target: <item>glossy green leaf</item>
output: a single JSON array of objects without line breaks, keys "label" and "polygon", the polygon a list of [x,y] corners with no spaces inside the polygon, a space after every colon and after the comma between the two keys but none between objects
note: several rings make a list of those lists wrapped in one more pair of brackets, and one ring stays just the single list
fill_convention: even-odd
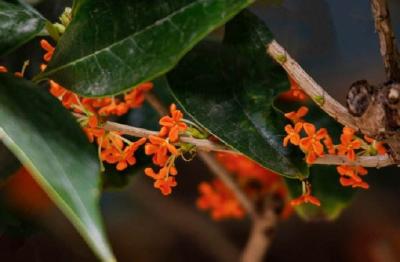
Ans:
[{"label": "glossy green leaf", "polygon": [[44,28],[46,21],[36,12],[29,8],[20,4],[15,4],[0,0],[0,55],[7,53],[26,43],[34,37]]},{"label": "glossy green leaf", "polygon": [[301,158],[301,154],[283,147],[282,142],[285,135],[284,128],[284,118],[275,112],[272,105],[276,95],[289,88],[288,80],[284,71],[265,54],[265,45],[272,39],[272,35],[262,22],[254,15],[248,12],[243,12],[227,24],[224,43],[203,43],[190,52],[168,76],[172,92],[185,111],[211,133],[232,148],[244,154],[269,169],[288,177],[299,178],[307,176],[307,168]]},{"label": "glossy green leaf", "polygon": [[8,74],[0,74],[0,123],[1,137],[7,146],[31,172],[37,181],[69,219],[98,256],[105,261],[115,261],[112,254],[103,231],[103,227],[98,206],[100,181],[99,168],[96,151],[88,142],[80,127],[69,113],[61,106],[57,100],[28,81],[16,78]]},{"label": "glossy green leaf", "polygon": [[46,71],[36,79],[50,78],[79,94],[86,96],[102,96],[120,93],[142,82],[154,79],[173,68],[183,55],[210,32],[227,21],[241,10],[253,2],[254,0],[120,0],[113,1],[102,0],[75,1],[74,18],[59,43],[55,54]]}]

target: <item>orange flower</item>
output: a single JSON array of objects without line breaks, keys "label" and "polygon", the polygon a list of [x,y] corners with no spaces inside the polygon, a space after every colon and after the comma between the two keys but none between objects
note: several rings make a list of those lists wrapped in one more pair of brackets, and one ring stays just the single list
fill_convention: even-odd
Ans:
[{"label": "orange flower", "polygon": [[98,111],[99,114],[104,116],[115,115],[120,116],[125,114],[128,112],[129,108],[127,104],[123,102],[121,102],[117,99],[116,98],[112,98],[111,101],[111,103],[100,108]]},{"label": "orange flower", "polygon": [[290,112],[285,114],[284,116],[292,121],[293,121],[293,123],[303,122],[302,118],[308,113],[309,109],[307,107],[303,106],[296,111]]},{"label": "orange flower", "polygon": [[383,142],[379,142],[376,140],[365,135],[364,138],[367,142],[371,144],[370,147],[373,149],[371,150],[373,154],[371,155],[376,155],[373,153],[377,152],[377,154],[382,155],[388,154],[387,153],[387,152]]},{"label": "orange flower", "polygon": [[47,65],[45,64],[41,64],[40,66],[40,70],[41,72],[45,71],[45,70],[47,67]]},{"label": "orange flower", "polygon": [[151,136],[149,137],[150,143],[145,144],[145,151],[146,155],[153,155],[153,163],[160,166],[164,166],[169,158],[168,153],[170,153],[173,155],[177,156],[181,153],[176,149],[174,145],[170,144],[166,139],[155,136]]},{"label": "orange flower", "polygon": [[93,142],[95,138],[98,138],[104,136],[105,132],[105,130],[99,127],[98,119],[96,115],[93,115],[88,118],[88,120],[86,126],[83,128],[88,138],[91,143]]},{"label": "orange flower", "polygon": [[5,67],[4,66],[0,66],[0,73],[4,73],[8,72],[8,69]]},{"label": "orange flower", "polygon": [[300,87],[296,81],[294,81],[290,76],[289,79],[291,86],[291,92],[293,96],[299,98],[297,99],[302,100],[306,99],[307,95],[304,92]]},{"label": "orange flower", "polygon": [[332,140],[330,136],[327,134],[324,139],[323,142],[327,149],[328,149],[328,153],[332,155],[336,154],[336,150]]},{"label": "orange flower", "polygon": [[54,53],[55,49],[51,44],[49,44],[47,40],[43,39],[40,42],[41,47],[46,51],[45,55],[43,57],[44,61],[49,62],[51,59]]},{"label": "orange flower", "polygon": [[287,147],[289,140],[291,144],[295,145],[299,145],[300,141],[300,136],[299,132],[302,130],[303,126],[303,124],[301,123],[296,123],[294,128],[290,125],[289,124],[285,126],[285,130],[288,135],[284,138],[283,143],[283,144],[286,148],[286,145]]},{"label": "orange flower", "polygon": [[211,215],[213,219],[218,220],[229,218],[243,218],[244,214],[245,214],[243,209],[233,193],[219,180],[213,180],[211,184],[204,182],[202,182],[199,186],[200,197],[197,201],[198,208],[211,211]]},{"label": "orange flower", "polygon": [[145,174],[155,180],[154,184],[153,184],[155,188],[160,189],[163,195],[168,195],[172,192],[171,187],[176,187],[177,183],[174,178],[169,176],[169,175],[176,176],[178,173],[176,169],[173,165],[172,161],[171,164],[160,169],[158,173],[157,173],[151,168],[146,168],[144,171]]},{"label": "orange flower", "polygon": [[359,175],[361,176],[365,176],[368,172],[368,170],[361,166],[339,166],[338,165],[337,170],[341,176],[340,181],[341,185],[346,186],[350,186],[354,188],[361,187],[359,188],[368,189],[369,185],[360,178]]},{"label": "orange flower", "polygon": [[324,153],[324,148],[321,142],[320,141],[327,136],[327,130],[324,128],[319,129],[321,130],[316,131],[316,129],[314,125],[309,123],[305,123],[304,122],[303,127],[305,131],[308,136],[304,138],[301,139],[299,144],[301,149],[307,154],[306,160],[308,164],[312,164],[316,159],[318,157],[322,156]]},{"label": "orange flower", "polygon": [[143,103],[145,99],[145,94],[153,88],[153,83],[151,82],[147,82],[141,84],[134,89],[128,93],[124,95],[124,99],[127,104],[130,108],[135,108],[140,107]]},{"label": "orange flower", "polygon": [[360,149],[362,144],[360,140],[358,139],[354,139],[353,140],[355,131],[352,129],[347,127],[343,127],[343,132],[340,139],[341,143],[338,147],[338,155],[346,155],[349,160],[354,161],[356,158],[356,154],[354,150],[356,149]]},{"label": "orange flower", "polygon": [[298,206],[305,203],[309,203],[314,205],[316,206],[320,206],[321,204],[319,200],[315,197],[311,195],[303,195],[299,197],[295,199],[294,199],[290,202],[292,207],[297,206]]},{"label": "orange flower", "polygon": [[357,188],[357,187],[365,189],[369,189],[369,185],[366,182],[362,181],[357,181],[351,178],[341,177],[340,176],[340,181],[341,185],[347,187],[347,186],[351,186],[353,188]]},{"label": "orange flower", "polygon": [[122,152],[124,145],[124,143],[120,136],[117,132],[107,132],[101,137],[99,137],[97,142],[100,148],[101,153],[100,154],[100,159],[108,163],[113,164],[117,163],[121,157]]},{"label": "orange flower", "polygon": [[296,206],[300,205],[304,203],[308,203],[312,204],[316,206],[320,206],[321,204],[319,200],[315,197],[311,195],[311,184],[307,181],[302,181],[303,185],[303,194],[299,197],[295,199],[294,199],[290,202],[292,206]]},{"label": "orange flower", "polygon": [[176,109],[176,105],[174,104],[173,103],[170,107],[170,112],[171,116],[165,116],[160,119],[159,124],[165,128],[160,132],[160,136],[165,134],[167,129],[168,129],[168,136],[171,142],[176,142],[178,139],[180,131],[181,132],[185,132],[187,128],[187,125],[183,122],[182,121],[183,115],[181,111]]},{"label": "orange flower", "polygon": [[125,170],[128,166],[129,165],[133,165],[136,163],[136,159],[134,155],[134,154],[138,149],[139,147],[145,143],[147,139],[146,138],[142,138],[138,140],[134,142],[133,142],[127,146],[125,148],[120,156],[120,157],[117,164],[116,169],[120,171]]},{"label": "orange flower", "polygon": [[49,81],[50,85],[50,90],[49,90],[52,95],[56,97],[62,102],[63,106],[69,109],[73,108],[75,105],[75,109],[79,104],[79,97],[74,93],[69,91],[57,83],[51,80]]},{"label": "orange flower", "polygon": [[174,177],[173,177],[170,176],[165,179],[160,179],[155,181],[154,183],[154,187],[160,189],[163,195],[167,196],[167,195],[171,194],[172,190],[171,187],[173,187],[177,186],[177,183]]},{"label": "orange flower", "polygon": [[293,101],[299,101],[304,100],[308,97],[295,81],[290,77],[289,76],[290,86],[290,90],[282,94],[281,97],[282,98],[286,100]]}]

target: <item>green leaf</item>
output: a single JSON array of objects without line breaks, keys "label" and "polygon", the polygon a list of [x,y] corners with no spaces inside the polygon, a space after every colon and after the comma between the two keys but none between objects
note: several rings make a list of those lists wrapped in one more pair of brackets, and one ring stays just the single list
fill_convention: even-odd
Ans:
[{"label": "green leaf", "polygon": [[14,156],[4,144],[0,143],[0,160],[1,164],[0,169],[0,186],[11,176],[21,167],[21,165],[17,158]]},{"label": "green leaf", "polygon": [[29,8],[20,4],[15,4],[3,1],[0,0],[0,55],[5,54],[15,49],[24,44],[33,38],[44,28],[46,21],[36,12]]},{"label": "green leaf", "polygon": [[77,93],[84,96],[102,96],[120,93],[140,83],[151,80],[165,73],[174,67],[181,57],[210,32],[223,24],[255,0],[119,0],[111,2],[107,0],[87,0],[75,2],[74,18],[59,42],[56,52],[46,71],[35,80],[50,78]]},{"label": "green leaf", "polygon": [[[335,167],[329,166],[312,166],[310,173],[309,180],[312,185],[312,195],[318,198],[321,202],[321,208],[310,204],[304,204],[294,208],[300,217],[306,220],[331,220],[336,219],[349,204],[350,204],[355,191],[354,189],[341,186],[339,182],[339,175],[337,172]],[[301,182],[291,179],[285,179],[291,196],[295,198],[302,194],[301,186]]]},{"label": "green leaf", "polygon": [[61,106],[57,100],[28,81],[16,78],[8,74],[0,74],[0,135],[6,145],[30,171],[38,182],[73,224],[97,255],[104,261],[115,261],[105,236],[98,206],[100,181],[99,168],[96,151],[88,142],[80,127],[71,115]]},{"label": "green leaf", "polygon": [[204,43],[190,52],[168,76],[171,89],[177,100],[187,113],[201,125],[227,145],[240,152],[267,168],[287,177],[300,178],[307,176],[307,168],[302,160],[301,153],[283,147],[282,142],[285,135],[283,117],[275,112],[272,106],[273,101],[276,95],[289,88],[289,82],[284,71],[265,54],[265,45],[273,39],[271,33],[257,17],[248,12],[243,12],[226,25],[226,33],[223,45],[216,43]]}]

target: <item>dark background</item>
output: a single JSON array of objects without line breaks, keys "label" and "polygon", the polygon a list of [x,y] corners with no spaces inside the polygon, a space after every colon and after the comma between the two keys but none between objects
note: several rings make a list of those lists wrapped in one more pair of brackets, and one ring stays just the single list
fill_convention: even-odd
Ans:
[{"label": "dark background", "polygon": [[[152,181],[140,174],[133,178],[129,186],[122,191],[105,192],[101,202],[102,209],[113,248],[119,261],[236,261],[246,241],[250,224],[248,220],[217,222],[212,221],[207,214],[197,210],[195,204],[198,182],[213,178],[199,161],[182,165],[178,179],[179,185],[172,195],[166,199],[151,186]],[[352,82],[364,78],[375,84],[384,81],[384,71],[368,0],[284,0],[276,5],[258,3],[252,8],[270,27],[277,39],[302,66],[333,96],[343,102],[348,88]],[[280,224],[274,241],[266,261],[385,261],[400,261],[400,209],[398,204],[400,179],[398,169],[386,168],[371,172],[366,179],[372,187],[367,191],[360,191],[350,206],[337,221],[306,223],[294,216]],[[10,221],[19,218],[10,226],[0,226],[0,261],[97,261],[69,223],[29,180],[10,183],[2,188],[2,194],[13,215]],[[29,59],[40,61],[41,52],[38,41],[22,47],[18,55],[10,55],[0,62],[18,71],[24,60]],[[37,6],[44,15],[54,21],[69,1],[43,1]],[[396,33],[400,38],[400,2],[392,0],[390,6]],[[34,63],[29,68],[29,73],[34,73],[39,65]],[[17,200],[19,195],[29,195],[24,201]]]}]

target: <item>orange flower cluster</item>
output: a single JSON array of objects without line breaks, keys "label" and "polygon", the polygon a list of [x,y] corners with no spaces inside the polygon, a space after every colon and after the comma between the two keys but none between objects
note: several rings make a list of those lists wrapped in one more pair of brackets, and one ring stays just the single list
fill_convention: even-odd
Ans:
[{"label": "orange flower cluster", "polygon": [[197,201],[198,208],[211,211],[211,215],[214,220],[220,220],[228,218],[235,218],[239,219],[244,217],[245,212],[237,200],[235,196],[225,185],[222,181],[215,179],[211,183],[203,182],[199,185],[199,191],[201,195]]},{"label": "orange flower cluster", "polygon": [[368,172],[364,167],[358,166],[346,166],[342,165],[337,167],[337,172],[341,175],[340,179],[340,183],[344,186],[350,186],[354,188],[359,187],[364,189],[368,189],[369,185],[360,178],[360,175],[365,176]]},{"label": "orange flower cluster", "polygon": [[[289,124],[285,126],[285,130],[287,134],[283,141],[283,145],[286,146],[290,143],[294,145],[298,145],[301,149],[306,155],[306,162],[309,164],[313,164],[317,158],[324,155],[324,147],[323,142],[327,148],[328,153],[333,151],[332,140],[328,134],[327,130],[323,128],[316,130],[316,128],[313,124],[305,122],[303,118],[309,111],[307,107],[302,106],[296,111],[285,114],[285,117],[289,119],[293,122],[294,126]],[[305,137],[301,138],[301,131],[304,131],[306,135]]]},{"label": "orange flower cluster", "polygon": [[[136,161],[134,154],[147,140],[145,137],[133,142],[123,137],[121,133],[110,131],[105,131],[102,127],[102,123],[106,117],[113,115],[119,116],[127,113],[130,109],[140,107],[144,101],[146,92],[150,91],[153,87],[152,83],[145,83],[126,93],[121,97],[91,98],[87,98],[81,97],[63,87],[50,79],[50,93],[61,101],[64,107],[75,112],[79,122],[83,128],[90,142],[97,142],[99,149],[99,159],[107,163],[116,165],[116,169],[120,171],[124,170],[129,166],[135,165]],[[45,62],[49,62],[54,54],[55,48],[45,40],[41,40],[40,44],[46,52],[43,57]],[[46,68],[46,64],[41,64],[42,71]]]},{"label": "orange flower cluster", "polygon": [[165,116],[160,119],[159,124],[162,126],[158,136],[149,136],[149,142],[145,146],[145,151],[146,155],[152,155],[152,162],[161,168],[157,174],[151,167],[145,169],[145,174],[154,179],[154,187],[160,190],[163,195],[167,195],[171,194],[172,190],[171,188],[176,186],[177,184],[175,177],[178,173],[175,167],[175,159],[183,153],[175,146],[179,146],[179,135],[185,133],[187,126],[183,121],[183,115],[181,111],[177,109],[175,104],[170,105],[170,116]]},{"label": "orange flower cluster", "polygon": [[[345,126],[340,137],[340,145],[334,145],[332,140],[328,133],[326,128],[322,128],[317,131],[313,124],[305,122],[303,119],[308,112],[307,108],[303,106],[297,111],[286,113],[285,117],[292,121],[293,125],[286,125],[285,128],[287,135],[283,140],[283,145],[287,146],[289,143],[300,147],[306,156],[306,162],[311,165],[315,162],[317,158],[322,156],[327,153],[331,155],[339,155],[344,156],[351,161],[355,161],[358,155],[369,155],[386,154],[386,150],[382,142],[378,142],[371,138],[365,136],[363,140],[355,135],[355,130]],[[367,175],[367,170],[360,166],[347,166],[343,165],[336,168],[340,176],[340,180],[341,185],[346,186],[357,187],[366,189],[370,186],[359,177]],[[306,189],[301,197],[295,200],[292,204],[307,203],[318,204],[319,202],[310,195],[311,189]],[[307,135],[302,138],[302,130]]]},{"label": "orange flower cluster", "polygon": [[[255,162],[245,157],[236,154],[222,153],[216,155],[218,161],[235,177],[239,185],[252,201],[256,202],[264,199],[266,195],[273,195],[282,200],[282,202],[287,203],[288,192],[282,178],[278,175],[262,167]],[[225,185],[222,181],[215,179],[210,183],[204,182],[199,185],[200,196],[197,201],[198,208],[205,210],[210,210],[213,219],[218,220],[229,218],[242,218],[245,212],[233,193]],[[289,205],[286,204],[281,216],[286,217],[290,214],[291,210]]]},{"label": "orange flower cluster", "polygon": [[[126,114],[131,109],[140,107],[143,103],[145,98],[145,94],[153,88],[153,84],[151,82],[143,83],[132,90],[127,92],[121,97],[90,98],[84,98],[77,95],[51,80],[50,83],[50,93],[61,101],[65,107],[79,113],[91,112],[102,117],[106,117],[112,115],[120,116]],[[46,52],[43,57],[44,61],[49,62],[54,54],[55,48],[43,38],[40,43],[42,47]],[[43,63],[40,69],[44,70],[47,66]]]}]

